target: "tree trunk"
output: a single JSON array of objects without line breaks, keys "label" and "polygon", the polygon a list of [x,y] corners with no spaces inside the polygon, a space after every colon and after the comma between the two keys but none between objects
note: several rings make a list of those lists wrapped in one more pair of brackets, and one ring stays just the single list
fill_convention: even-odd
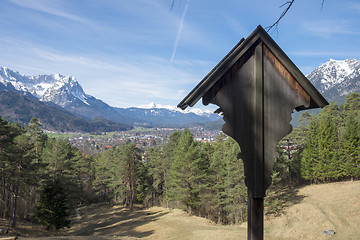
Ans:
[{"label": "tree trunk", "polygon": [[10,188],[12,187],[8,184],[6,185],[9,185],[8,188],[7,197],[5,203],[6,208],[5,213],[5,218],[10,218],[11,206],[11,199]]},{"label": "tree trunk", "polygon": [[14,227],[16,226],[16,219],[17,207],[18,191],[19,191],[18,182],[17,183],[14,187],[15,189],[14,188],[13,199],[13,207],[12,218],[12,222],[11,226]]},{"label": "tree trunk", "polygon": [[4,174],[2,177],[2,201],[0,206],[1,208],[1,214],[2,218],[5,218],[6,206],[6,184]]}]

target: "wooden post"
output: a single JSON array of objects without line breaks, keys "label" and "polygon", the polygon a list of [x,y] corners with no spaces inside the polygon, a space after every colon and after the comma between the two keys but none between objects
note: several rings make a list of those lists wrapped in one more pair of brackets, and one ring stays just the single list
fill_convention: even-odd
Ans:
[{"label": "wooden post", "polygon": [[244,163],[245,181],[248,188],[248,240],[262,240],[264,236],[263,230],[264,206],[264,199],[267,188],[271,185],[272,179],[273,162],[277,143],[293,129],[290,124],[292,109],[301,110],[322,107],[328,104],[324,98],[292,62],[260,25],[249,37],[240,41],[177,106],[184,110],[189,106],[193,106],[201,97],[205,106],[211,103],[217,105],[223,113],[225,123],[222,129],[224,133],[236,140],[242,150],[240,156]]},{"label": "wooden post", "polygon": [[264,198],[252,198],[250,191],[248,191],[248,240],[262,240],[264,236],[263,218],[264,214]]}]

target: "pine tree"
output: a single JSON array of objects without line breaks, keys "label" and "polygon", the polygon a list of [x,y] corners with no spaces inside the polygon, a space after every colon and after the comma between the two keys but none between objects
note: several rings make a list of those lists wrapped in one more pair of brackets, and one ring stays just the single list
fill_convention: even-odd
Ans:
[{"label": "pine tree", "polygon": [[9,218],[11,209],[10,201],[11,195],[10,191],[11,187],[11,181],[13,168],[11,167],[12,161],[13,150],[15,145],[14,141],[15,137],[21,134],[20,128],[10,124],[5,120],[0,117],[0,159],[1,189],[0,211],[3,218]]},{"label": "pine tree", "polygon": [[357,117],[355,113],[348,115],[344,128],[344,132],[342,138],[342,158],[344,167],[344,176],[348,178],[360,178],[360,127],[359,120],[355,119]]},{"label": "pine tree", "polygon": [[138,181],[139,173],[140,157],[139,150],[134,143],[129,143],[131,144],[122,145],[117,149],[115,150],[113,159],[119,167],[116,169],[117,173],[114,173],[119,177],[116,177],[116,181],[119,183],[119,179],[122,183],[120,184],[117,184],[117,193],[122,196],[124,204],[132,210],[133,210],[134,205],[136,198],[135,199]]},{"label": "pine tree", "polygon": [[187,209],[186,211],[195,213],[200,212],[201,200],[201,192],[206,186],[206,171],[208,166],[208,162],[205,156],[201,152],[199,145],[193,139],[191,132],[187,129],[185,129],[180,136],[178,144],[175,149],[174,160],[169,171],[169,178],[166,185],[167,187],[167,191],[166,196],[169,201],[174,201],[180,207]]},{"label": "pine tree", "polygon": [[344,177],[349,178],[360,178],[360,93],[352,93],[347,96],[346,101],[342,108],[343,110],[344,128],[341,140]]},{"label": "pine tree", "polygon": [[226,212],[226,219],[225,223],[234,223],[236,224],[245,220],[246,218],[247,189],[245,185],[245,179],[243,161],[238,158],[240,151],[240,149],[236,141],[231,138],[229,138],[224,142],[225,146],[226,155],[224,160],[226,161],[226,169],[225,184],[224,193],[222,194],[224,205],[225,203],[224,209]]},{"label": "pine tree", "polygon": [[41,129],[41,125],[39,120],[35,118],[31,118],[30,122],[25,128],[25,130],[29,136],[29,140],[33,147],[32,149],[33,153],[32,153],[35,159],[34,159],[36,163],[39,163],[41,154],[45,145],[45,143],[47,139],[47,135],[43,133]]},{"label": "pine tree", "polygon": [[339,125],[341,117],[339,113],[339,109],[335,102],[322,109],[318,117],[314,118],[310,123],[306,138],[306,144],[301,161],[301,173],[303,178],[316,183],[321,182],[335,181],[341,179],[344,173],[341,166],[342,164],[339,155],[340,146],[339,139]]},{"label": "pine tree", "polygon": [[153,205],[157,204],[161,205],[164,199],[165,189],[165,184],[167,173],[168,168],[165,159],[162,157],[163,153],[163,149],[151,148],[150,148],[146,151],[145,155],[145,159],[151,183],[151,188],[150,192],[151,196],[151,204]]},{"label": "pine tree", "polygon": [[113,164],[113,158],[114,150],[110,149],[95,156],[92,166],[94,179],[93,182],[93,188],[97,195],[97,200],[102,201],[111,201],[116,194],[113,188],[114,184],[120,184],[122,187],[122,182],[118,183],[117,179],[119,178],[120,170],[117,169],[120,164]]},{"label": "pine tree", "polygon": [[2,188],[1,195],[2,195],[1,202],[3,206],[2,211],[3,217],[12,219],[12,226],[16,226],[17,201],[23,172],[21,168],[23,165],[22,152],[19,152],[21,149],[17,147],[17,141],[23,132],[20,126],[16,124],[11,124],[4,120],[0,118],[0,144],[1,176],[1,184]]},{"label": "pine tree", "polygon": [[67,140],[59,139],[48,139],[45,144],[42,155],[41,156],[41,160],[46,166],[43,171],[42,176],[42,180],[41,184],[46,187],[48,183],[50,186],[54,183],[58,184],[62,194],[67,196],[65,203],[66,205],[66,209],[73,210],[77,204],[81,202],[81,198],[82,192],[78,171],[76,167],[80,158],[76,148],[73,148]]},{"label": "pine tree", "polygon": [[305,147],[302,155],[301,162],[301,176],[306,180],[308,180],[315,183],[318,181],[317,174],[315,171],[316,166],[319,162],[319,140],[318,142],[319,134],[319,122],[317,118],[313,118],[311,122],[309,124],[309,129],[306,135]]},{"label": "pine tree", "polygon": [[67,226],[70,224],[69,215],[70,215],[67,203],[68,199],[68,196],[65,189],[63,187],[63,182],[57,177],[44,181],[40,194],[40,198],[37,204],[36,209],[36,217],[40,223],[46,225],[50,228],[54,227],[55,229],[59,229]]},{"label": "pine tree", "polygon": [[336,103],[332,103],[325,107],[319,114],[319,132],[320,136],[319,141],[319,161],[320,163],[317,167],[319,174],[320,172],[318,179],[323,182],[326,181],[333,181],[337,180],[341,178],[343,174],[340,167],[341,163],[339,156],[339,131],[338,127],[340,117],[339,114],[339,109]]},{"label": "pine tree", "polygon": [[226,152],[225,145],[224,141],[225,141],[225,134],[220,134],[217,138],[215,143],[213,145],[214,150],[210,158],[209,174],[211,175],[209,177],[211,189],[211,196],[209,193],[209,212],[210,218],[219,223],[226,222],[227,215],[224,208],[225,206],[224,197],[225,187],[226,189],[225,183],[225,179],[227,175],[226,166]]}]

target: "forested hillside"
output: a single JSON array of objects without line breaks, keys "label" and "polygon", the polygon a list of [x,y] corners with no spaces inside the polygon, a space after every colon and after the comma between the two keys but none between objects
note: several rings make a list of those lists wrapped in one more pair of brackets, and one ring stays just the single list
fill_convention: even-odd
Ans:
[{"label": "forested hillside", "polygon": [[[217,137],[217,141],[212,144],[195,141],[189,130],[177,131],[171,135],[168,143],[159,149],[152,148],[144,153],[139,152],[134,143],[130,142],[114,149],[107,150],[98,155],[83,157],[80,151],[64,140],[47,138],[40,128],[39,122],[34,119],[24,128],[0,119],[0,181],[0,217],[12,220],[14,226],[18,219],[25,219],[46,225],[50,228],[60,228],[69,225],[69,217],[77,206],[93,202],[103,202],[123,204],[131,210],[136,202],[148,206],[163,206],[183,209],[192,214],[205,217],[218,223],[227,224],[239,223],[246,220],[247,193],[244,181],[243,162],[238,157],[240,149],[234,140],[221,134]],[[321,110],[319,116],[312,116],[306,113],[301,115],[299,127],[279,143],[274,166],[273,183],[269,193],[284,185],[295,185],[299,183],[315,183],[337,181],[360,178],[360,94],[354,93],[348,96],[345,105],[339,106],[333,103]]]},{"label": "forested hillside", "polygon": [[10,121],[19,123],[19,124],[23,125],[29,122],[31,118],[37,118],[41,123],[43,128],[53,131],[70,132],[95,132],[118,131],[128,130],[132,128],[130,125],[118,123],[99,117],[92,120],[88,120],[80,118],[60,107],[50,102],[41,102],[33,98],[10,91],[0,91],[0,115]]}]

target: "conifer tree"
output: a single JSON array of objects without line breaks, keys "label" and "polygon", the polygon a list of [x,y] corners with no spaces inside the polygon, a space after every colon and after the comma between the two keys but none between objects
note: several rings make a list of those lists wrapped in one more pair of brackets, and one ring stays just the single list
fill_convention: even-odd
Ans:
[{"label": "conifer tree", "polygon": [[336,103],[332,103],[325,107],[319,114],[319,163],[316,168],[319,173],[318,178],[321,182],[328,181],[332,181],[340,179],[342,177],[341,166],[340,168],[341,163],[339,157],[339,135],[338,126],[340,118],[339,113],[339,109]]},{"label": "conifer tree", "polygon": [[317,118],[313,118],[311,122],[309,124],[309,128],[306,137],[305,147],[302,155],[301,162],[301,176],[306,180],[308,180],[316,183],[318,180],[317,176],[316,169],[317,164],[319,164],[319,151],[318,153],[319,145],[319,129],[318,131],[319,126],[319,122]]},{"label": "conifer tree", "polygon": [[353,114],[348,115],[345,123],[343,136],[342,137],[342,156],[344,172],[344,176],[348,178],[360,178],[360,128],[359,119],[354,112]]},{"label": "conifer tree", "polygon": [[[59,216],[61,218],[69,216],[69,211],[73,210],[81,200],[81,186],[79,183],[79,176],[75,168],[79,160],[79,154],[77,154],[77,149],[73,148],[67,140],[59,139],[48,139],[45,144],[41,157],[41,161],[46,165],[43,172],[42,177],[40,194],[43,198],[43,201],[40,201],[37,206],[37,215],[40,221],[46,221],[48,224],[57,228],[65,226],[66,225],[54,225],[54,223],[48,219],[52,215],[56,220]],[[65,198],[65,201],[62,200],[58,203],[58,198]],[[53,207],[46,204],[55,204]],[[46,191],[50,192],[48,197]],[[49,209],[50,213],[46,214]],[[65,211],[67,214],[63,215]]]},{"label": "conifer tree", "polygon": [[317,117],[312,120],[309,125],[309,129],[307,133],[306,144],[301,161],[301,172],[304,179],[309,180],[316,183],[321,182],[335,181],[342,178],[344,173],[341,166],[342,164],[339,155],[340,146],[339,139],[339,124],[341,120],[339,109],[336,103],[332,103],[323,109],[322,109]]},{"label": "conifer tree", "polygon": [[115,150],[109,149],[100,154],[96,155],[92,164],[93,174],[94,179],[93,182],[93,188],[97,195],[97,200],[102,201],[110,201],[114,196],[114,188],[113,190],[111,184],[115,184],[114,178],[117,178],[121,171],[117,171],[118,164],[112,164],[114,151]]},{"label": "conifer tree", "polygon": [[207,165],[207,159],[201,153],[197,143],[193,139],[191,132],[186,128],[182,133],[179,139],[179,142],[175,149],[174,160],[170,168],[169,177],[167,184],[167,199],[178,203],[180,207],[187,209],[187,211],[196,213],[200,211],[201,199],[201,192],[206,188],[205,180]]},{"label": "conifer tree", "polygon": [[210,206],[208,211],[214,221],[221,223],[225,222],[226,217],[224,197],[225,187],[225,179],[227,174],[226,167],[226,151],[224,142],[226,137],[223,133],[216,137],[216,141],[213,145],[214,150],[210,158],[209,174],[210,174],[209,178],[211,187],[211,194],[209,197]]},{"label": "conifer tree", "polygon": [[9,218],[11,209],[10,201],[11,195],[10,191],[11,187],[11,179],[13,168],[11,167],[12,163],[12,155],[15,144],[14,141],[15,137],[21,134],[20,128],[10,124],[4,119],[0,118],[0,164],[1,184],[0,182],[1,190],[0,210],[3,218]]},{"label": "conifer tree", "polygon": [[122,145],[117,149],[115,150],[115,154],[114,159],[118,164],[119,178],[122,182],[121,190],[123,190],[122,195],[124,198],[124,202],[126,206],[133,210],[134,205],[136,198],[136,191],[138,182],[139,172],[139,165],[141,164],[140,159],[139,150],[134,143],[129,143],[131,144]]},{"label": "conifer tree", "polygon": [[52,228],[59,229],[67,226],[70,224],[69,215],[70,215],[68,205],[68,195],[63,187],[63,182],[59,178],[59,176],[54,177],[56,178],[49,179],[43,182],[43,186],[40,192],[40,198],[37,204],[36,209],[36,216],[41,224],[45,224],[48,228]]},{"label": "conifer tree", "polygon": [[343,107],[344,128],[341,140],[342,151],[341,153],[343,164],[344,178],[360,178],[360,93],[352,93],[347,96],[346,101]]},{"label": "conifer tree", "polygon": [[226,152],[225,158],[226,166],[225,171],[226,169],[224,193],[222,194],[224,206],[224,210],[226,211],[226,219],[225,223],[234,223],[236,224],[245,220],[246,218],[247,189],[245,183],[245,179],[243,161],[238,157],[240,152],[240,148],[236,142],[236,141],[229,137],[224,143],[225,147],[224,151]]},{"label": "conifer tree", "polygon": [[151,191],[150,189],[151,199],[152,205],[158,204],[162,204],[165,191],[165,184],[167,173],[168,168],[166,163],[168,162],[162,157],[163,153],[163,149],[151,148],[149,148],[146,152],[145,159],[151,183]]}]

